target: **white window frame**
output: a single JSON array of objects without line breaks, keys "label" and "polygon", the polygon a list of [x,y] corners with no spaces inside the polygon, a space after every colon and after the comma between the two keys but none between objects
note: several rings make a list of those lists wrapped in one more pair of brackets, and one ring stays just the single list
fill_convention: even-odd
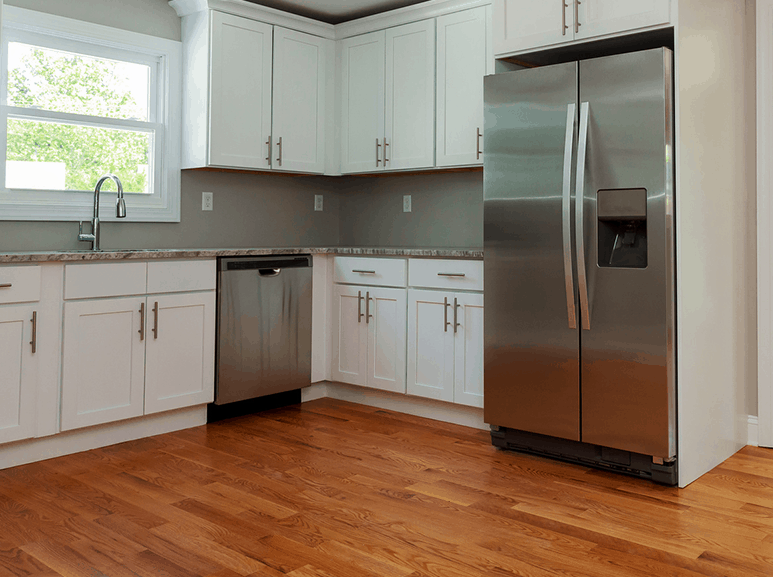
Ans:
[{"label": "white window frame", "polygon": [[[93,192],[22,190],[5,188],[5,165],[8,117],[38,119],[64,119],[77,124],[108,128],[126,127],[136,130],[146,130],[155,132],[155,154],[151,162],[153,194],[126,194],[127,217],[121,221],[150,222],[180,222],[181,119],[182,99],[182,46],[179,42],[6,5],[3,9],[2,32],[2,57],[0,61],[0,220],[74,221],[91,219],[93,209]],[[8,41],[20,42],[149,65],[155,69],[150,86],[151,99],[148,122],[111,119],[108,124],[97,117],[9,107],[7,99],[8,65]],[[100,197],[100,221],[115,220],[115,194],[107,193]]]}]

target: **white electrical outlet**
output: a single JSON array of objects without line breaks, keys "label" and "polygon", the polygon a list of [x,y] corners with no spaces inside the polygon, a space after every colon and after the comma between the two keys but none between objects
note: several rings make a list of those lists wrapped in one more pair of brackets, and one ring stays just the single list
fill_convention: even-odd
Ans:
[{"label": "white electrical outlet", "polygon": [[403,195],[403,212],[411,212],[412,208],[411,201],[411,195]]},{"label": "white electrical outlet", "polygon": [[314,210],[317,211],[323,211],[323,195],[315,195],[314,198]]},{"label": "white electrical outlet", "polygon": [[202,211],[213,211],[213,192],[202,192]]}]

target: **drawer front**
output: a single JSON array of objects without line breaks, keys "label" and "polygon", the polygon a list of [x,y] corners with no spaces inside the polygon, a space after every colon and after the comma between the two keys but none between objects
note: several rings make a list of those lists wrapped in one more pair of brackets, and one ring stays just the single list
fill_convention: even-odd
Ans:
[{"label": "drawer front", "polygon": [[148,294],[206,290],[214,290],[216,286],[216,259],[203,260],[157,261],[148,263],[147,278],[147,290]]},{"label": "drawer front", "polygon": [[10,266],[8,267],[0,267],[0,304],[31,302],[35,302],[40,300],[41,285],[41,275],[40,266]]},{"label": "drawer front", "polygon": [[409,280],[410,286],[442,289],[479,291],[483,291],[483,261],[462,260],[416,259],[409,259]]},{"label": "drawer front", "polygon": [[334,263],[334,282],[339,283],[378,286],[407,287],[407,268],[405,259],[371,258],[347,257],[336,257]]},{"label": "drawer front", "polygon": [[71,264],[65,265],[65,284],[64,299],[73,299],[137,295],[143,295],[146,291],[146,282],[147,264],[143,262],[124,263],[116,263]]}]

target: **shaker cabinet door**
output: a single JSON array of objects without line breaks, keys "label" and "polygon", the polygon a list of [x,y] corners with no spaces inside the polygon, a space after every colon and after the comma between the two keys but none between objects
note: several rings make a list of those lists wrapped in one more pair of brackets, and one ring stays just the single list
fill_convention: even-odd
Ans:
[{"label": "shaker cabinet door", "polygon": [[384,105],[385,75],[385,31],[379,31],[341,40],[341,71],[342,75],[341,98],[341,173],[371,172],[383,169]]},{"label": "shaker cabinet door", "polygon": [[385,145],[383,152],[385,170],[428,168],[434,166],[435,84],[435,19],[430,19],[386,30],[386,54]]},{"label": "shaker cabinet door", "polygon": [[454,403],[477,407],[483,407],[483,359],[484,345],[483,320],[484,316],[483,305],[483,294],[458,293],[454,295],[456,309],[456,315],[454,389]]},{"label": "shaker cabinet door", "polygon": [[407,390],[409,394],[450,402],[454,402],[454,343],[453,320],[453,293],[435,291],[408,289],[408,347],[407,370]]},{"label": "shaker cabinet door", "polygon": [[35,433],[36,415],[35,411],[38,365],[36,357],[39,353],[33,354],[31,345],[32,335],[32,317],[36,306],[2,306],[0,313],[0,443],[15,441],[33,437]]},{"label": "shaker cabinet door", "polygon": [[437,18],[437,103],[436,166],[470,165],[482,165],[483,97],[483,78],[486,73],[486,6],[444,16]]},{"label": "shaker cabinet door", "polygon": [[368,331],[365,316],[365,298],[368,290],[364,287],[339,285],[334,285],[333,300],[332,335],[333,339],[332,346],[333,359],[332,366],[332,380],[347,383],[361,385],[366,385],[368,379],[367,356]]},{"label": "shaker cabinet door", "polygon": [[367,320],[368,340],[368,368],[367,385],[373,388],[401,393],[406,393],[406,289],[364,287],[366,291],[365,312]]},{"label": "shaker cabinet door", "polygon": [[212,11],[212,18],[210,68],[210,98],[209,165],[239,168],[266,169],[270,167],[267,143],[271,133],[272,26],[244,18]]},{"label": "shaker cabinet door", "polygon": [[278,27],[274,27],[273,109],[272,137],[273,141],[272,169],[322,174],[325,170],[325,91],[327,74],[333,74],[333,70],[326,70],[327,53],[333,41]]},{"label": "shaker cabinet door", "polygon": [[215,291],[166,295],[152,295],[148,297],[147,308],[145,404],[145,414],[153,413],[212,402],[214,393]]},{"label": "shaker cabinet door", "polygon": [[494,53],[498,55],[527,50],[533,48],[568,42],[574,40],[574,0],[496,0],[493,4],[493,29]]},{"label": "shaker cabinet door", "polygon": [[141,333],[144,307],[146,297],[130,297],[66,302],[64,308],[61,427],[63,431],[140,416],[143,412],[145,342]]},{"label": "shaker cabinet door", "polygon": [[575,39],[581,39],[633,30],[650,26],[654,26],[668,23],[670,16],[670,0],[583,0],[578,7],[578,25]]}]

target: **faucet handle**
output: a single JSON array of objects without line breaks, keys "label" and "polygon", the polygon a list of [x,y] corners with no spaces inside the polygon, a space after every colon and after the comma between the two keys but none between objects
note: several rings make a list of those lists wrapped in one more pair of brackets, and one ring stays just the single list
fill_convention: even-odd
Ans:
[{"label": "faucet handle", "polygon": [[83,221],[79,221],[79,227],[78,240],[81,241],[94,241],[95,238],[93,232],[89,234],[84,234],[83,231]]}]

